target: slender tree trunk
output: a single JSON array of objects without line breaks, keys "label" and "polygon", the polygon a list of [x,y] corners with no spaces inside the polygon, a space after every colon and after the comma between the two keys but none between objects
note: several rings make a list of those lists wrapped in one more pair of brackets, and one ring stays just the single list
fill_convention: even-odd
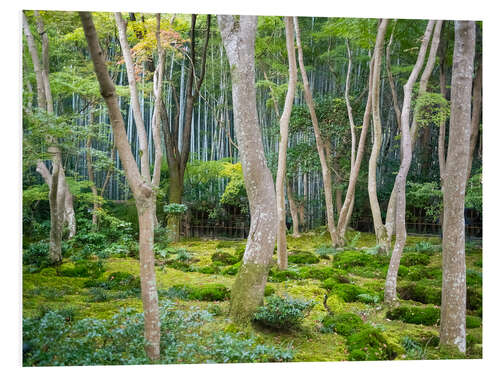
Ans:
[{"label": "slender tree trunk", "polygon": [[[440,175],[440,182],[442,188],[444,181],[445,170],[446,164],[445,147],[446,125],[446,121],[443,121],[440,125],[439,129],[438,148],[438,155]],[[439,50],[440,70],[439,68],[440,78],[440,92],[444,99],[447,97],[446,82],[446,55],[448,43],[448,38],[442,38],[440,43]]]},{"label": "slender tree trunk", "polygon": [[393,41],[393,37],[396,24],[394,26],[391,33],[389,42],[386,48],[386,70],[389,83],[391,89],[391,93],[393,101],[393,105],[399,133],[401,130],[401,111],[399,106],[398,101],[397,93],[391,69],[390,56],[390,49]]},{"label": "slender tree trunk", "polygon": [[473,94],[471,126],[471,133],[469,151],[469,158],[467,168],[467,181],[470,177],[474,153],[478,137],[479,131],[479,127],[481,118],[482,102],[482,57],[478,56],[479,63],[477,71],[474,79],[473,88]]},{"label": "slender tree trunk", "polygon": [[[443,21],[436,21],[431,46],[428,59],[420,80],[418,95],[419,96],[423,95],[427,90],[428,81],[430,77],[435,64],[435,60],[439,44],[440,44],[440,33]],[[390,198],[387,210],[385,227],[386,229],[389,242],[391,242],[395,227],[397,198],[397,184],[395,183]],[[416,116],[414,113],[410,129],[411,147],[413,149],[418,133],[418,125],[416,122]],[[444,134],[443,136],[443,143],[444,141]],[[402,151],[401,153],[401,160],[402,158]],[[410,159],[410,165],[411,163],[411,157]]]},{"label": "slender tree trunk", "polygon": [[294,21],[297,43],[298,57],[299,65],[303,82],[305,99],[310,112],[312,122],[321,166],[324,189],[328,231],[329,231],[332,243],[334,246],[339,242],[334,220],[333,207],[333,196],[331,178],[331,172],[328,163],[328,155],[321,134],[314,106],[313,98],[304,64],[299,25],[297,17],[294,17]]},{"label": "slender tree trunk", "polygon": [[80,16],[102,96],[105,100],[112,126],[115,144],[128,182],[132,190],[136,203],[139,220],[139,248],[141,279],[141,292],[144,312],[145,346],[146,353],[152,361],[158,360],[160,356],[160,324],[153,249],[154,234],[153,230],[154,226],[153,215],[154,206],[151,182],[144,179],[133,156],[130,145],[128,141],[124,123],[114,85],[109,75],[103,52],[99,44],[97,33],[90,12],[79,12]]},{"label": "slender tree trunk", "polygon": [[218,15],[218,22],[224,45],[231,69],[232,91],[235,129],[238,143],[245,184],[249,201],[251,221],[250,229],[242,264],[233,286],[231,297],[230,313],[233,321],[238,324],[245,324],[249,322],[253,314],[262,301],[267,278],[269,265],[273,252],[277,230],[277,207],[275,190],[271,173],[267,167],[257,115],[255,80],[255,41],[257,26],[257,16],[239,16],[239,23],[230,15]]},{"label": "slender tree trunk", "polygon": [[444,218],[443,233],[443,266],[440,341],[442,347],[449,346],[456,347],[461,353],[466,351],[466,273],[465,250],[464,209],[465,192],[467,180],[471,123],[471,98],[475,45],[475,22],[469,21],[456,21],[451,90],[451,104],[449,141],[445,176],[443,190]]},{"label": "slender tree trunk", "polygon": [[280,269],[286,269],[288,265],[287,259],[286,224],[285,190],[286,168],[286,157],[288,142],[288,127],[291,115],[297,79],[297,72],[295,52],[293,21],[292,17],[285,17],[286,42],[289,66],[289,79],[288,88],[283,111],[280,121],[280,139],[279,146],[278,165],[276,179],[276,192],[278,221],[277,244],[278,265]]},{"label": "slender tree trunk", "polygon": [[296,200],[295,199],[293,192],[293,188],[289,178],[286,178],[286,192],[288,199],[290,207],[290,211],[292,219],[292,226],[293,230],[292,235],[294,237],[299,237],[300,235],[299,227],[300,225],[299,217],[299,213]]},{"label": "slender tree trunk", "polygon": [[404,86],[404,98],[401,119],[401,132],[402,158],[400,168],[395,182],[396,196],[396,221],[396,238],[386,278],[384,296],[385,303],[392,303],[397,300],[396,290],[397,277],[401,256],[407,237],[405,220],[406,214],[406,178],[411,162],[411,152],[412,145],[410,131],[410,110],[412,90],[418,76],[423,66],[428,44],[435,22],[431,20],[428,24],[422,41],[417,59],[407,82]]},{"label": "slender tree trunk", "polygon": [[[91,148],[92,142],[92,134],[89,132],[86,143],[86,155],[87,169],[89,181],[91,183],[90,187],[94,198],[92,216],[92,226],[96,231],[98,223],[98,211],[100,207],[99,200],[100,199],[95,182],[93,167]],[[89,123],[89,127],[92,127],[94,121],[93,114],[93,109],[91,105],[89,108],[90,118]]]},{"label": "slender tree trunk", "polygon": [[[42,175],[49,186],[49,199],[51,224],[50,235],[50,246],[49,257],[53,263],[59,263],[62,259],[62,250],[61,246],[63,231],[63,226],[65,219],[68,221],[70,232],[70,237],[74,236],[76,229],[76,222],[74,218],[74,212],[72,204],[72,198],[66,183],[62,160],[61,151],[57,144],[57,140],[51,136],[47,136],[48,152],[51,156],[53,169],[52,174],[48,173],[44,176]],[[34,67],[37,86],[37,95],[38,107],[51,115],[54,111],[49,79],[49,53],[48,38],[43,21],[38,11],[34,12],[37,23],[37,29],[42,41],[41,63],[35,41],[30,29],[26,15],[22,13],[23,21],[23,28]],[[39,174],[45,165],[40,161],[37,167]],[[65,208],[66,203],[71,205],[71,207]],[[66,193],[69,195],[66,200]],[[50,180],[45,177],[50,176]]]},{"label": "slender tree trunk", "polygon": [[372,112],[374,136],[374,141],[369,161],[368,178],[368,191],[369,199],[375,231],[377,244],[380,248],[380,252],[387,255],[389,252],[390,242],[388,238],[387,233],[382,221],[381,213],[377,195],[377,187],[376,174],[378,158],[382,142],[382,127],[380,115],[380,76],[382,56],[385,35],[388,22],[387,18],[380,21],[377,34],[376,43],[373,56],[374,62],[373,67]]},{"label": "slender tree trunk", "polygon": [[358,144],[358,150],[353,168],[350,174],[348,187],[342,208],[338,220],[338,229],[339,233],[338,238],[338,242],[334,246],[342,246],[345,242],[345,235],[350,218],[352,213],[353,207],[355,189],[364,153],[364,147],[368,130],[372,105],[372,80],[374,59],[372,57],[369,67],[368,90],[368,96],[364,112],[362,128]]}]

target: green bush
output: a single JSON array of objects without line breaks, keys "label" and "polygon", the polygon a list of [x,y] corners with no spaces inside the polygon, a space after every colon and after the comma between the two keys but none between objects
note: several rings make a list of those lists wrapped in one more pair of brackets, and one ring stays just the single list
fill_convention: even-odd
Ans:
[{"label": "green bush", "polygon": [[300,264],[312,264],[319,263],[320,259],[313,254],[309,252],[305,251],[295,251],[290,253],[288,257],[288,261],[291,263]]},{"label": "green bush", "polygon": [[32,265],[34,270],[48,266],[50,263],[48,256],[49,254],[49,243],[46,241],[38,241],[40,242],[31,243],[27,248],[23,249],[23,265]]},{"label": "green bush", "polygon": [[232,265],[238,262],[238,261],[237,257],[230,254],[226,252],[218,251],[213,254],[212,253],[211,260],[214,262],[219,262],[225,265]]},{"label": "green bush", "polygon": [[258,309],[254,316],[254,320],[260,324],[272,328],[280,330],[287,330],[299,327],[306,316],[315,304],[312,300],[308,301],[285,296],[286,297],[275,295],[267,298],[266,303]]},{"label": "green bush", "polygon": [[61,268],[60,272],[62,276],[71,277],[86,277],[97,278],[101,276],[105,271],[104,264],[100,261],[92,261],[82,260],[74,263],[71,267],[66,268]]},{"label": "green bush", "polygon": [[343,336],[349,336],[355,333],[360,331],[365,325],[362,320],[358,315],[351,313],[342,313],[338,314],[329,314],[323,318],[321,331],[328,333],[335,332]]},{"label": "green bush", "polygon": [[407,253],[402,255],[401,260],[401,264],[408,267],[412,266],[421,265],[428,265],[430,262],[430,256],[427,254],[415,252],[410,252],[412,253]]},{"label": "green bush", "polygon": [[434,245],[429,242],[425,240],[424,240],[415,244],[414,246],[405,248],[404,251],[415,252],[425,253],[431,255],[441,249],[439,245]]},{"label": "green bush", "polygon": [[482,319],[478,317],[466,315],[466,328],[477,328],[481,326],[482,324]]},{"label": "green bush", "polygon": [[440,317],[440,309],[433,307],[413,307],[401,306],[388,311],[386,314],[386,318],[393,320],[400,320],[407,323],[420,324],[430,326],[438,324]]},{"label": "green bush", "polygon": [[383,333],[376,329],[371,327],[369,328],[365,328],[351,335],[347,339],[347,345],[350,353],[348,359],[351,361],[390,360],[395,358],[397,354],[391,345],[387,341]]}]

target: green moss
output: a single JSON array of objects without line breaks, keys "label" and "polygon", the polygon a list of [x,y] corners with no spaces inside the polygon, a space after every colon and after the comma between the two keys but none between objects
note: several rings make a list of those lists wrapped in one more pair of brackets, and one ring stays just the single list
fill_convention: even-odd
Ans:
[{"label": "green moss", "polygon": [[312,264],[319,263],[320,259],[313,254],[309,252],[305,251],[295,251],[290,253],[288,257],[288,261],[291,263],[300,264]]},{"label": "green moss", "polygon": [[220,251],[218,251],[213,254],[212,254],[211,258],[213,262],[219,262],[223,264],[224,265],[232,265],[238,262],[238,258],[234,256],[229,253]]},{"label": "green moss", "polygon": [[231,293],[230,313],[232,321],[236,324],[244,326],[250,323],[254,313],[262,302],[267,278],[268,270],[268,266],[252,263],[247,263],[242,265],[236,277]]},{"label": "green moss", "polygon": [[364,288],[351,284],[343,284],[335,282],[331,279],[326,279],[321,286],[330,291],[340,297],[343,301],[348,302],[353,302],[357,301],[370,303],[378,301],[378,296],[373,295],[370,291]]},{"label": "green moss", "polygon": [[414,281],[418,281],[424,279],[434,279],[441,280],[441,267],[434,267],[430,268],[422,265],[416,265],[411,267],[410,267],[407,275],[407,279]]},{"label": "green moss", "polygon": [[95,262],[91,261],[81,260],[83,261],[78,261],[73,264],[69,263],[62,265],[60,269],[60,275],[68,277],[90,277],[97,278],[104,273],[104,264],[100,261]]},{"label": "green moss", "polygon": [[219,284],[213,284],[198,286],[193,286],[181,284],[172,286],[167,292],[166,296],[176,297],[178,298],[190,300],[209,301],[221,301],[225,300],[229,298],[230,292],[228,288],[223,285]]},{"label": "green moss", "polygon": [[225,268],[222,272],[223,275],[236,275],[238,272],[241,266],[241,261],[238,262],[230,266]]},{"label": "green moss", "polygon": [[410,253],[405,253],[401,258],[401,259],[400,263],[408,267],[418,265],[428,265],[430,262],[430,256],[427,254],[415,252],[408,252]]},{"label": "green moss", "polygon": [[270,285],[266,285],[264,293],[264,296],[270,296],[275,293],[275,289]]},{"label": "green moss", "polygon": [[440,309],[432,307],[412,307],[402,306],[394,309],[390,310],[386,313],[386,318],[393,320],[400,320],[407,323],[429,325],[427,326],[435,325],[439,322],[440,318]]},{"label": "green moss", "polygon": [[477,311],[481,311],[482,314],[482,293],[481,289],[471,288],[473,287],[467,287],[466,300],[466,306],[468,310]]},{"label": "green moss", "polygon": [[366,328],[349,336],[347,340],[347,345],[350,353],[348,359],[352,361],[379,360],[383,360],[394,359],[397,354],[393,347],[388,342],[382,332],[374,328]]},{"label": "green moss", "polygon": [[441,288],[434,286],[434,283],[428,280],[420,280],[416,282],[402,283],[397,287],[397,290],[401,299],[417,301],[426,304],[441,305]]},{"label": "green moss", "polygon": [[297,280],[301,279],[301,276],[298,271],[289,269],[286,270],[272,269],[269,271],[269,275],[268,277],[269,281],[274,282],[282,282],[286,280]]},{"label": "green moss", "polygon": [[482,319],[478,317],[466,315],[466,328],[477,328],[481,326],[482,324]]},{"label": "green moss", "polygon": [[340,274],[339,270],[334,269],[331,267],[313,267],[315,268],[307,267],[303,267],[298,271],[302,279],[310,279],[325,280],[329,278],[335,277]]},{"label": "green moss", "polygon": [[360,331],[365,325],[362,319],[358,315],[351,313],[343,313],[339,314],[329,314],[323,318],[322,323],[322,332],[335,332],[343,336],[349,336],[355,333]]},{"label": "green moss", "polygon": [[199,267],[197,268],[196,272],[197,272],[205,274],[216,274],[220,272],[220,268],[218,265],[214,264],[210,264],[210,265]]}]

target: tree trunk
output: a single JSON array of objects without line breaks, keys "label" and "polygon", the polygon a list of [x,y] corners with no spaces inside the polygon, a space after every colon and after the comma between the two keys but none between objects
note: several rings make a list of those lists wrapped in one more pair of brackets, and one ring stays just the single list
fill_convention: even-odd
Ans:
[{"label": "tree trunk", "polygon": [[435,21],[430,20],[428,24],[422,41],[417,59],[407,82],[404,86],[404,98],[401,117],[401,135],[402,157],[400,168],[395,183],[396,194],[395,199],[395,210],[396,238],[386,278],[384,296],[385,303],[392,303],[396,301],[397,297],[396,292],[397,276],[401,257],[406,241],[406,226],[405,222],[406,210],[406,179],[411,162],[411,151],[412,146],[410,130],[410,110],[412,90],[418,76],[422,68],[431,34]]},{"label": "tree trunk", "polygon": [[289,83],[283,111],[280,121],[280,139],[279,146],[278,165],[276,179],[276,193],[278,221],[277,244],[278,265],[280,269],[286,269],[288,265],[287,261],[286,222],[285,191],[286,167],[286,157],[288,142],[288,127],[291,115],[297,79],[297,70],[296,65],[293,20],[291,17],[285,17],[286,42],[289,66]]},{"label": "tree trunk", "polygon": [[387,232],[383,224],[377,194],[377,187],[376,174],[378,158],[382,142],[382,127],[380,115],[380,76],[382,56],[385,35],[388,23],[388,19],[382,19],[379,24],[373,58],[374,62],[373,66],[372,111],[374,137],[374,141],[369,161],[368,178],[368,192],[373,221],[376,237],[376,241],[381,253],[388,255],[389,253],[390,242],[387,236]]},{"label": "tree trunk", "polygon": [[153,230],[154,225],[153,221],[154,197],[150,181],[143,179],[135,160],[128,142],[124,123],[114,85],[107,70],[107,65],[99,43],[92,17],[89,12],[79,12],[92,60],[102,95],[106,104],[111,122],[115,144],[128,182],[132,190],[136,203],[139,220],[139,243],[141,278],[141,292],[144,312],[145,346],[146,355],[153,361],[158,360],[160,356],[160,326],[158,302],[154,264],[153,241],[154,241]]},{"label": "tree trunk", "polygon": [[469,21],[456,21],[451,90],[450,132],[443,192],[444,215],[443,234],[443,266],[440,341],[442,347],[449,346],[457,348],[461,353],[466,351],[466,273],[465,250],[464,209],[465,192],[467,180],[471,123],[471,98],[475,45],[475,22]]},{"label": "tree trunk", "polygon": [[294,22],[296,34],[298,55],[299,65],[303,82],[305,99],[310,112],[312,122],[321,166],[324,189],[328,231],[329,231],[332,243],[335,246],[339,242],[337,232],[335,227],[335,223],[333,211],[333,196],[331,178],[331,172],[328,163],[328,157],[324,143],[321,134],[314,106],[313,98],[304,64],[299,25],[297,17],[294,17]]},{"label": "tree trunk", "polygon": [[469,179],[471,172],[474,153],[478,137],[479,131],[479,127],[481,118],[482,102],[482,60],[481,56],[478,56],[479,63],[477,71],[474,79],[473,90],[473,102],[471,124],[471,133],[469,151],[469,157],[467,169],[467,179]]},{"label": "tree trunk", "polygon": [[292,235],[294,237],[299,237],[300,235],[299,227],[300,225],[299,217],[299,213],[296,200],[295,199],[293,192],[293,188],[289,178],[286,178],[286,193],[287,195],[290,208],[290,211],[292,219],[292,226],[293,230]]},{"label": "tree trunk", "polygon": [[368,90],[368,96],[364,112],[362,128],[359,140],[355,163],[350,173],[349,182],[344,201],[338,220],[338,230],[339,234],[337,243],[333,246],[343,246],[345,242],[345,235],[347,228],[353,209],[355,189],[364,153],[364,147],[370,121],[370,116],[372,105],[372,86],[373,66],[374,60],[372,57],[369,67]]},{"label": "tree trunk", "polygon": [[245,184],[249,201],[251,218],[250,229],[242,264],[232,288],[230,314],[233,321],[238,324],[247,324],[251,319],[253,314],[262,301],[268,273],[268,269],[275,245],[277,229],[277,207],[275,190],[271,173],[267,167],[257,115],[255,79],[255,41],[257,25],[257,16],[239,16],[238,22],[230,15],[219,15],[218,20],[223,42],[231,69],[232,92],[234,115],[234,122]]}]

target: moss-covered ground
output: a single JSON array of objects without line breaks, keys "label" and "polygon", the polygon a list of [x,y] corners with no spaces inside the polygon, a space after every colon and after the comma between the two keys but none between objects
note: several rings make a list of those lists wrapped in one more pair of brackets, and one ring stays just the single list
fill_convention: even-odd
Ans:
[{"label": "moss-covered ground", "polygon": [[[351,359],[348,343],[349,338],[323,328],[322,320],[329,314],[323,303],[327,293],[327,305],[332,314],[353,313],[360,317],[366,325],[376,328],[383,336],[393,352],[395,360],[457,358],[456,354],[440,351],[438,345],[439,323],[430,325],[405,323],[401,320],[389,320],[386,313],[393,308],[382,304],[385,273],[389,258],[377,256],[374,250],[375,240],[372,234],[363,233],[357,235],[350,233],[349,248],[342,252],[333,251],[328,255],[316,253],[317,248],[327,248],[329,243],[326,233],[309,233],[297,238],[288,237],[288,251],[306,251],[319,257],[319,262],[311,264],[289,264],[293,277],[284,277],[282,282],[269,282],[275,293],[315,301],[315,305],[299,328],[284,332],[275,331],[255,325],[246,328],[264,344],[291,346],[295,350],[294,361],[342,361]],[[103,292],[89,284],[90,277],[68,277],[61,271],[74,266],[66,258],[60,268],[44,268],[41,272],[29,273],[26,267],[23,274],[23,317],[31,317],[48,310],[72,309],[75,319],[88,318],[110,318],[125,306],[140,312],[143,308],[137,290],[122,290],[118,287],[109,289]],[[236,277],[223,270],[238,266],[216,263],[214,267],[216,273],[200,273],[198,269],[215,264],[211,256],[217,252],[226,252],[239,257],[246,241],[192,239],[169,245],[174,248],[185,248],[190,255],[189,270],[159,260],[156,270],[160,300],[166,296],[173,298],[169,288],[181,285],[193,287],[220,284],[230,289]],[[425,284],[430,293],[439,293],[441,285],[441,255],[439,238],[412,237],[408,236],[407,247],[412,248],[423,242],[433,245],[433,249],[427,252],[429,259],[428,264],[409,265],[400,272],[398,286]],[[482,252],[480,246],[467,246],[468,286],[475,294],[477,302],[467,311],[467,315],[477,317],[471,325],[476,328],[467,328],[468,342],[466,358],[482,358],[482,326],[479,319],[482,314],[481,300],[482,280]],[[239,329],[229,321],[229,301],[204,301],[181,298],[177,300],[179,308],[187,310],[194,306],[217,312],[213,321],[209,322],[204,331],[215,330],[231,332]],[[98,277],[98,281],[112,280],[110,275],[116,272],[126,272],[137,277],[139,273],[139,261],[134,258],[110,258],[102,260],[105,272]],[[339,263],[344,266],[343,271],[348,283],[332,282],[328,290],[321,278],[304,278],[308,269],[338,268]],[[437,300],[427,304],[411,299],[416,288],[404,289],[399,303],[399,307],[430,307],[439,308]],[[354,301],[347,297],[342,285],[353,285],[359,287],[363,296],[358,298],[354,290]]]}]

